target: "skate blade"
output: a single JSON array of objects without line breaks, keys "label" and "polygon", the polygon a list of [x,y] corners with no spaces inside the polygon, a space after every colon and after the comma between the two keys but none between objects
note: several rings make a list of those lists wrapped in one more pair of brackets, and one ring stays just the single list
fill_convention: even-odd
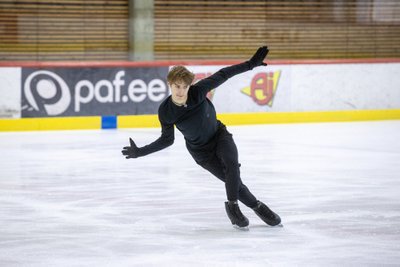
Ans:
[{"label": "skate blade", "polygon": [[248,226],[242,227],[241,227],[237,225],[233,225],[234,228],[238,230],[245,231],[249,231],[249,227]]}]

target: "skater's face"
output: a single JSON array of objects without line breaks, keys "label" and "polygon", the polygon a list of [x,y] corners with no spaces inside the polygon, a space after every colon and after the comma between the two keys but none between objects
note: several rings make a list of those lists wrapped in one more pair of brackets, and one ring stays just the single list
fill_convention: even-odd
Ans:
[{"label": "skater's face", "polygon": [[175,81],[177,82],[170,83],[169,86],[171,90],[172,99],[175,103],[180,104],[185,104],[187,99],[189,88],[190,86],[184,82],[182,81]]}]

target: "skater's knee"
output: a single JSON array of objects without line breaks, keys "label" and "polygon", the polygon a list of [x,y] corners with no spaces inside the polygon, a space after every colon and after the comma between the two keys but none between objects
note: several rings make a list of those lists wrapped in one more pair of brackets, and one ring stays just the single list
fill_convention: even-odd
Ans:
[{"label": "skater's knee", "polygon": [[249,191],[247,187],[247,186],[242,183],[240,183],[239,188],[239,194],[244,193],[248,193]]},{"label": "skater's knee", "polygon": [[223,160],[223,161],[226,168],[235,169],[239,169],[241,165],[234,157],[228,157]]}]

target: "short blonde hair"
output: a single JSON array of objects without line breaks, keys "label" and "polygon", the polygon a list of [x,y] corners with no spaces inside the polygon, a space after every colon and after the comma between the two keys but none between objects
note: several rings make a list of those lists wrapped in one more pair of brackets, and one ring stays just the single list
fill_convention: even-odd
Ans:
[{"label": "short blonde hair", "polygon": [[178,65],[180,66],[176,66],[172,67],[167,76],[167,80],[169,84],[171,84],[182,81],[186,84],[189,85],[191,85],[195,77],[196,76],[185,67],[183,66]]}]

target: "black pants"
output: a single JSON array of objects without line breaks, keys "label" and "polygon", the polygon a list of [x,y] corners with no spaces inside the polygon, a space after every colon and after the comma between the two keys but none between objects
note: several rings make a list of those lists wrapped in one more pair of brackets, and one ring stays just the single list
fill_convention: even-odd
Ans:
[{"label": "black pants", "polygon": [[238,151],[231,134],[227,131],[225,126],[221,125],[214,140],[215,144],[210,152],[210,156],[209,159],[203,162],[198,162],[198,164],[225,183],[227,199],[231,201],[239,200],[248,207],[253,208],[257,205],[257,199],[241,181],[238,158]]}]

